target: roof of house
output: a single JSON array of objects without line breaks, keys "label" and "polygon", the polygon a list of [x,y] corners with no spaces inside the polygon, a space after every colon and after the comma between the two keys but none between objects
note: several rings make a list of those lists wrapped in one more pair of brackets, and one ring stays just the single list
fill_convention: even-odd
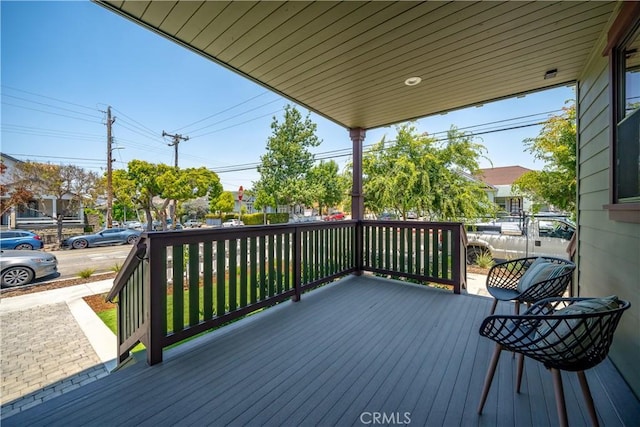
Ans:
[{"label": "roof of house", "polygon": [[505,167],[501,167],[481,169],[481,175],[479,178],[484,182],[491,185],[509,185],[526,172],[531,171],[532,170],[521,166],[509,166]]},{"label": "roof of house", "polygon": [[491,189],[496,190],[495,186],[485,181],[479,177],[468,173],[463,171],[458,171],[459,174],[463,177],[471,181],[482,183],[484,185],[485,189]]},{"label": "roof of house", "polygon": [[4,153],[0,153],[0,157],[3,159],[5,159],[11,161],[15,163],[21,163],[22,161]]}]

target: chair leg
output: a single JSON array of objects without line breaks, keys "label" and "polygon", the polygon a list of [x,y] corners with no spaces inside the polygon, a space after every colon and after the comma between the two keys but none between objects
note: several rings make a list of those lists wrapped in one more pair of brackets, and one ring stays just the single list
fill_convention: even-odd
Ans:
[{"label": "chair leg", "polygon": [[522,376],[524,367],[524,355],[521,353],[518,354],[517,369],[516,390],[517,393],[520,393]]},{"label": "chair leg", "polygon": [[487,398],[490,387],[492,382],[502,349],[502,345],[496,343],[496,346],[487,372],[480,401],[478,408],[478,414],[482,414],[482,411]]},{"label": "chair leg", "polygon": [[568,419],[566,409],[566,405],[563,390],[562,380],[561,375],[561,371],[554,368],[550,368],[552,374],[555,394],[556,400],[556,404],[559,422],[560,427],[568,427]]},{"label": "chair leg", "polygon": [[584,397],[591,420],[593,426],[598,427],[599,424],[592,397],[586,377],[584,371],[576,371],[579,380]]},{"label": "chair leg", "polygon": [[494,314],[495,310],[497,306],[498,300],[494,298],[494,299],[490,313],[490,315]]}]

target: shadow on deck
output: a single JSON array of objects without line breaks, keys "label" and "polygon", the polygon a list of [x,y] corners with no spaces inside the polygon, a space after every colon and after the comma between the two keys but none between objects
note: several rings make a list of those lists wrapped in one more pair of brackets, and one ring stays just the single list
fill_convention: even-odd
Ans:
[{"label": "shadow on deck", "polygon": [[[150,367],[142,361],[99,380],[2,421],[3,426],[46,425],[159,425],[182,424],[205,425],[335,425],[384,424],[525,426],[558,425],[551,376],[541,364],[527,359],[521,394],[514,393],[515,359],[503,355],[483,415],[476,415],[482,385],[494,344],[478,335],[479,325],[490,310],[491,300],[483,297],[455,295],[449,292],[367,276],[351,276],[307,294],[298,303],[286,302],[166,352],[163,363]],[[637,425],[640,418],[640,404],[608,360],[587,373],[601,425]],[[563,373],[570,425],[589,425],[576,375]],[[499,310],[510,311],[511,307],[505,304]]]}]

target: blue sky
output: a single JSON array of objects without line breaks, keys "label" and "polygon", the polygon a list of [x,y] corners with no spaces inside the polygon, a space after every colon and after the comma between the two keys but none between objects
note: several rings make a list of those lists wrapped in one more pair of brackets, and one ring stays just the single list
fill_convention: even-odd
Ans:
[{"label": "blue sky", "polygon": [[[1,146],[2,152],[20,159],[57,163],[71,163],[102,173],[106,168],[106,131],[104,110],[110,105],[116,120],[113,127],[115,168],[125,168],[128,161],[138,159],[159,163],[174,164],[174,148],[167,145],[172,141],[161,136],[163,131],[189,136],[189,141],[179,143],[179,163],[181,167],[205,166],[217,171],[226,191],[248,186],[259,177],[254,169],[221,172],[225,169],[246,169],[257,163],[264,152],[273,116],[280,118],[288,101],[202,57],[90,2],[15,2],[1,1]],[[573,87],[562,87],[547,91],[422,119],[417,124],[419,131],[435,134],[446,130],[452,125],[476,132],[527,125],[544,120],[552,112],[558,112],[574,95]],[[528,126],[513,130],[485,133],[475,139],[487,147],[489,160],[481,160],[482,167],[519,165],[539,170],[544,166],[524,150],[523,139],[537,136],[540,126]],[[351,142],[345,129],[312,113],[311,118],[318,126],[317,134],[324,142],[313,151],[320,153],[351,148]],[[387,141],[395,138],[395,128],[368,130],[365,145],[373,144],[386,135]],[[343,165],[347,156],[334,159]]]}]

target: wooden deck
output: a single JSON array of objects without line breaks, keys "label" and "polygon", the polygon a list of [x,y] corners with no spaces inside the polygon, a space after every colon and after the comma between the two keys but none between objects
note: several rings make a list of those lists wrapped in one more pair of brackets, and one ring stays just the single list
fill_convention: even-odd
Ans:
[{"label": "wooden deck", "polygon": [[[483,297],[463,295],[367,276],[352,276],[302,296],[299,303],[286,302],[166,352],[163,363],[150,367],[140,362],[80,388],[2,421],[3,426],[68,425],[348,425],[371,424],[376,413],[386,417],[386,424],[441,425],[531,426],[558,425],[551,376],[539,363],[527,359],[521,394],[514,392],[515,360],[503,353],[483,415],[476,414],[482,385],[494,344],[478,334],[479,325],[490,309],[491,300]],[[640,404],[608,361],[587,373],[601,424],[607,426],[640,424]],[[570,426],[589,425],[576,375],[563,373]],[[512,308],[505,304],[498,309],[508,312]]]}]

